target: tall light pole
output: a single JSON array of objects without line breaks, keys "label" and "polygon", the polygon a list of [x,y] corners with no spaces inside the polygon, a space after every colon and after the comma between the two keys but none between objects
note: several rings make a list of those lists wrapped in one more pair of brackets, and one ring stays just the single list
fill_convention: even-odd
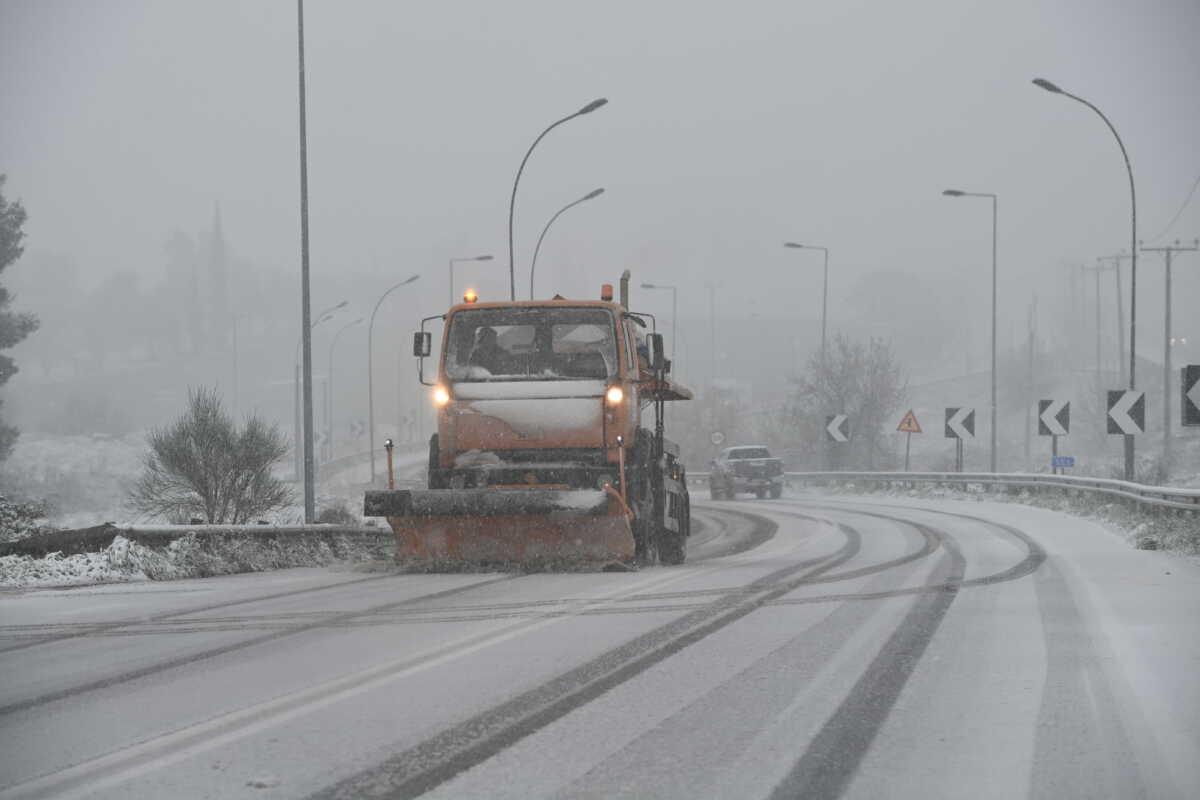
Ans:
[{"label": "tall light pole", "polygon": [[646,283],[642,283],[640,288],[652,290],[670,290],[672,294],[672,311],[671,334],[671,360],[674,367],[675,360],[677,333],[676,327],[677,319],[677,287],[673,285]]},{"label": "tall light pole", "polygon": [[373,396],[373,327],[376,315],[384,299],[391,293],[402,286],[410,284],[419,278],[420,274],[415,274],[409,278],[390,287],[378,299],[372,311],[368,326],[368,434],[371,470],[371,482],[374,486],[376,474],[375,465],[375,455],[376,447],[375,442]]},{"label": "tall light pole", "polygon": [[943,190],[943,195],[951,197],[981,197],[990,198],[992,202],[992,267],[991,354],[990,425],[990,472],[997,472],[997,213],[998,199],[996,194],[969,192],[951,189]]},{"label": "tall light pole", "polygon": [[309,273],[308,189],[307,172],[306,103],[304,52],[303,0],[297,0],[298,38],[299,128],[300,162],[301,242],[301,322],[303,357],[302,381],[303,385],[303,404],[304,492],[305,522],[310,525],[315,519],[315,480],[312,450],[313,429],[312,406],[312,384],[311,319]]},{"label": "tall light pole", "polygon": [[530,279],[530,300],[534,299],[534,281],[537,257],[543,240],[547,232],[556,219],[567,210],[586,201],[594,198],[604,193],[604,188],[598,188],[575,201],[568,204],[555,213],[546,224],[541,233],[536,245],[531,264]]},{"label": "tall light pole", "polygon": [[824,254],[824,270],[822,302],[821,345],[821,356],[822,364],[825,363],[827,353],[826,346],[827,320],[828,262],[829,251],[826,247],[809,245],[792,242],[788,242],[783,245],[787,248],[821,250]]},{"label": "tall light pole", "polygon": [[[307,342],[311,348],[311,331],[318,325],[331,319],[334,312],[346,306],[349,302],[344,300],[338,304],[322,311],[306,330],[302,332],[297,342],[295,362],[295,430],[296,478],[300,480],[312,440],[311,435],[305,440],[302,436],[304,421],[301,413],[303,406],[301,386],[303,381],[301,370],[301,347]],[[311,365],[307,373],[311,380]],[[309,419],[311,423],[311,406]]]},{"label": "tall light pole", "polygon": [[334,428],[332,411],[334,390],[333,371],[333,355],[338,340],[344,331],[362,322],[363,318],[361,317],[339,328],[333,338],[329,350],[327,381],[327,396],[325,405],[326,417],[327,448],[328,456],[332,460],[334,450],[333,433]]},{"label": "tall light pole", "polygon": [[[1134,179],[1128,153],[1116,129],[1100,109],[1089,101],[1065,91],[1049,81],[1041,78],[1037,78],[1032,81],[1037,86],[1049,92],[1062,95],[1085,105],[1096,113],[1105,123],[1114,136],[1120,148],[1128,174],[1131,202],[1131,247],[1130,344],[1129,389],[1134,390],[1136,386],[1135,376],[1136,356],[1136,302],[1137,246],[1136,196]],[[1124,437],[1125,480],[1134,480],[1134,435],[1128,434]]]},{"label": "tall light pole", "polygon": [[454,306],[456,297],[454,287],[454,264],[459,263],[478,261],[489,261],[493,259],[493,255],[487,254],[473,257],[453,258],[449,259],[449,304]]},{"label": "tall light pole", "polygon": [[513,234],[513,224],[516,193],[523,170],[530,156],[537,145],[551,130],[564,123],[579,116],[587,114],[607,104],[607,99],[600,98],[591,102],[579,110],[553,123],[548,127],[534,140],[521,162],[514,181],[510,202],[510,206],[508,222],[508,240],[510,279],[510,300],[515,301],[515,280]]}]

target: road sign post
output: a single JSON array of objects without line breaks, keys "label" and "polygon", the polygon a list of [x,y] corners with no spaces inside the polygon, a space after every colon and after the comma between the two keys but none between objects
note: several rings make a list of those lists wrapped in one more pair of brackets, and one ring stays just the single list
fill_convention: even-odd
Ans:
[{"label": "road sign post", "polygon": [[1038,436],[1050,436],[1052,441],[1052,474],[1059,474],[1061,466],[1058,462],[1058,438],[1069,434],[1070,418],[1070,402],[1062,400],[1045,399],[1039,400],[1038,411]]},{"label": "road sign post", "polygon": [[945,412],[945,425],[944,434],[946,438],[956,438],[955,457],[955,470],[962,473],[964,466],[964,440],[975,436],[974,409],[962,407],[946,407]]},{"label": "road sign post", "polygon": [[911,438],[912,433],[922,433],[922,430],[915,416],[914,412],[911,408],[904,416],[897,429],[898,431],[906,433],[906,440],[904,470],[905,472],[909,471]]}]

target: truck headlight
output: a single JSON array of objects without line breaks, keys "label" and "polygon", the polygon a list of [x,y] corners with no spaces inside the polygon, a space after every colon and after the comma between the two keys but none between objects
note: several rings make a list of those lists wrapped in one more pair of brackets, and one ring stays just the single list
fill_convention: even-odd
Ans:
[{"label": "truck headlight", "polygon": [[623,389],[619,386],[611,386],[606,393],[606,400],[609,405],[618,405],[622,403],[624,398],[624,394]]},{"label": "truck headlight", "polygon": [[450,401],[450,395],[447,389],[442,386],[436,386],[432,393],[434,404],[439,407],[445,406]]}]

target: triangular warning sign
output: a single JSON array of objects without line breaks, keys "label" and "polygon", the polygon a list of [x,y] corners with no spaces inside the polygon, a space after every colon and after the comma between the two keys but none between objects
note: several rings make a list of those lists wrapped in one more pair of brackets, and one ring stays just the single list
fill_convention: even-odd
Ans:
[{"label": "triangular warning sign", "polygon": [[900,423],[897,430],[901,432],[912,433],[922,433],[922,430],[915,416],[914,412],[910,409],[906,414]]}]

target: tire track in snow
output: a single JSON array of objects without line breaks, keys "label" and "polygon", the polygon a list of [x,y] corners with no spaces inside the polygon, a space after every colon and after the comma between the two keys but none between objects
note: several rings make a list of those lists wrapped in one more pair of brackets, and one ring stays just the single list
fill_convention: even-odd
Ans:
[{"label": "tire track in snow", "polygon": [[0,716],[26,711],[32,708],[125,683],[158,673],[185,666],[272,641],[361,617],[390,610],[412,604],[455,595],[485,586],[522,577],[515,575],[504,575],[453,588],[418,596],[357,611],[346,612],[325,620],[292,626],[260,636],[163,661],[140,668],[36,696],[0,707]]}]

